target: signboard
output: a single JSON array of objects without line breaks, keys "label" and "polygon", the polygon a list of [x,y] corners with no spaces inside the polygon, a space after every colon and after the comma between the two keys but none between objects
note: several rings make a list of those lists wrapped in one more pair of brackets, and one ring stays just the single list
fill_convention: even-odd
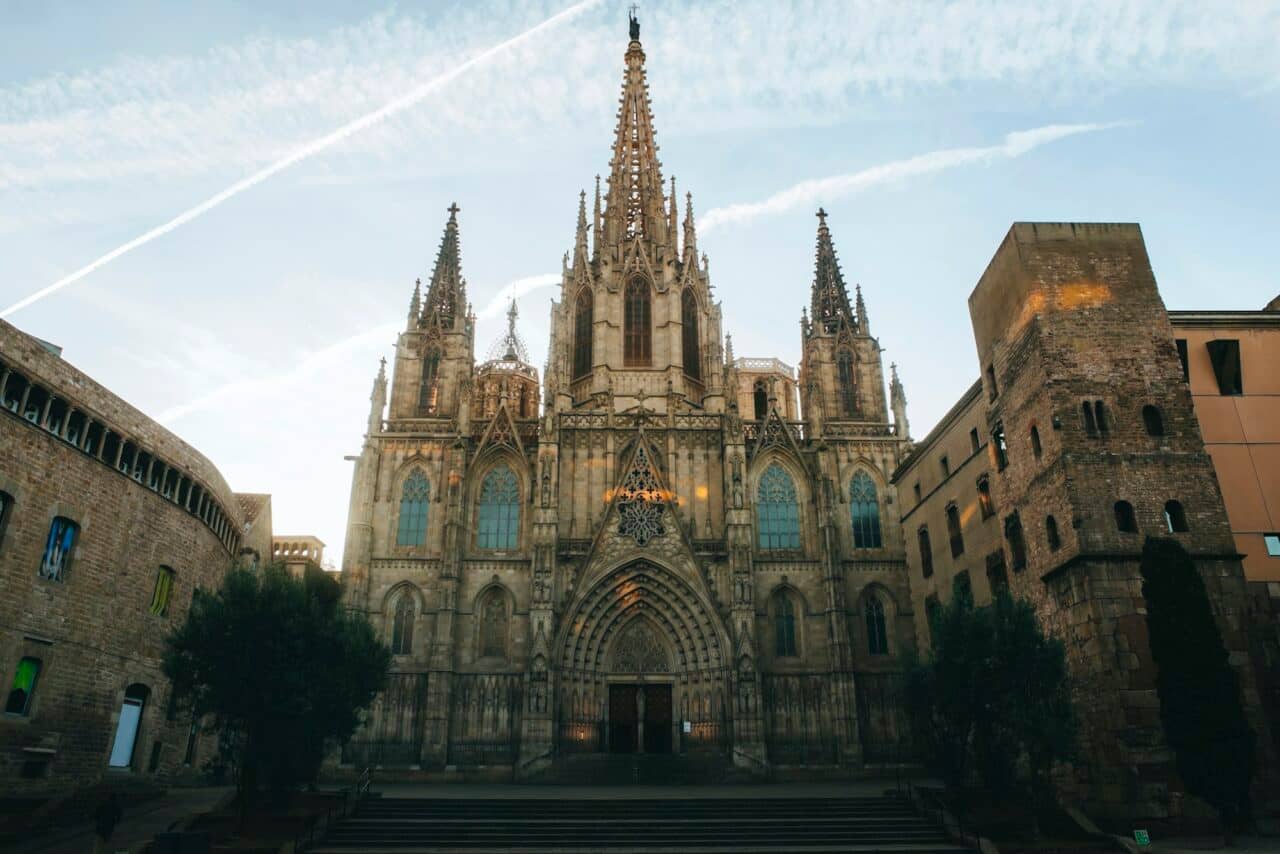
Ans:
[{"label": "signboard", "polygon": [[1150,837],[1148,831],[1144,829],[1138,829],[1134,831],[1134,838],[1138,846],[1150,846]]},{"label": "signboard", "polygon": [[687,734],[691,733],[691,721],[682,721],[682,729],[683,733]]}]

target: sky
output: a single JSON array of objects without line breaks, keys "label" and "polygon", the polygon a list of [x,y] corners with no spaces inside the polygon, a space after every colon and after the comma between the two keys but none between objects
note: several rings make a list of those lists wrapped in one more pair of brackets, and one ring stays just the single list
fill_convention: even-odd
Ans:
[{"label": "sky", "polygon": [[[428,279],[450,203],[459,204],[462,264],[478,319],[477,357],[502,333],[506,297],[519,292],[520,331],[541,369],[560,259],[572,248],[578,193],[607,171],[627,40],[626,4],[607,0],[451,3],[212,2],[0,0],[0,315],[23,330],[64,347],[64,357],[209,456],[236,491],[272,493],[275,532],[318,535],[340,565],[353,456],[360,451],[378,359],[392,355],[416,277]],[[799,312],[809,302],[818,206],[824,206],[848,284],[861,283],[873,332],[904,381],[913,436],[923,437],[979,374],[966,300],[1012,221],[1138,221],[1169,309],[1258,309],[1280,292],[1280,1],[1077,0],[1073,2],[740,0],[736,2],[638,4],[663,172],[692,194],[700,241],[737,355],[799,360]]]}]

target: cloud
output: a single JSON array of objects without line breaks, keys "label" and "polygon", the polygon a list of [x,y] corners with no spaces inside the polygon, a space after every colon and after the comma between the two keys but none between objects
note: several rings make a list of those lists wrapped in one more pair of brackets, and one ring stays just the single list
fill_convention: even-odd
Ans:
[{"label": "cloud", "polygon": [[944,149],[881,164],[852,173],[804,181],[774,194],[763,201],[733,204],[710,210],[701,220],[699,227],[704,234],[724,225],[742,225],[760,217],[773,215],[855,194],[871,187],[963,166],[1019,157],[1043,145],[1080,134],[1091,133],[1132,124],[1128,121],[1111,123],[1059,124],[1005,134],[1004,142],[991,146]]},{"label": "cloud", "polygon": [[506,285],[478,312],[477,317],[482,320],[496,317],[506,311],[511,301],[536,290],[560,284],[562,280],[561,274],[540,274],[515,280]]}]

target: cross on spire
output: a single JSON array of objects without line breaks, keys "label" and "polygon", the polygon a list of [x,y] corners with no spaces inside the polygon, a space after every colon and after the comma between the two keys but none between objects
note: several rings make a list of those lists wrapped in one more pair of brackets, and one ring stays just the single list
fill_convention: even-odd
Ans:
[{"label": "cross on spire", "polygon": [[460,212],[460,208],[454,201],[447,210],[450,214],[452,219],[456,219],[456,214]]}]

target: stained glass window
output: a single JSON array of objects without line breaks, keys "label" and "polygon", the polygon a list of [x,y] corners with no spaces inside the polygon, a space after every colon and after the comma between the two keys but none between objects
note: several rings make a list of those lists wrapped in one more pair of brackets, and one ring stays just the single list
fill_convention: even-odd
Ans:
[{"label": "stained glass window", "polygon": [[757,497],[758,540],[760,548],[766,550],[795,550],[800,548],[800,533],[797,495],[794,482],[780,464],[771,463],[760,479]]},{"label": "stained glass window", "polygon": [[78,530],[78,525],[65,517],[55,517],[51,525],[39,572],[40,577],[51,580],[62,581],[68,564]]},{"label": "stained glass window", "polygon": [[682,293],[682,335],[683,369],[686,375],[695,379],[701,379],[701,361],[698,328],[698,312],[696,300],[690,288],[685,288]]},{"label": "stained glass window", "polygon": [[873,480],[864,472],[858,472],[853,477],[850,487],[850,505],[854,544],[856,548],[881,548],[882,542],[877,494]]},{"label": "stained glass window", "polygon": [[574,378],[582,377],[591,372],[593,359],[592,340],[593,328],[593,298],[590,289],[584,287],[577,299],[575,309]]},{"label": "stained glass window", "polygon": [[857,410],[856,395],[856,385],[854,376],[853,359],[852,353],[847,350],[841,350],[837,355],[838,375],[838,380],[842,414],[846,416],[855,415]]},{"label": "stained glass window", "polygon": [[866,598],[865,609],[865,617],[868,645],[868,650],[871,655],[888,655],[888,644],[884,606],[881,600],[876,595],[870,595]]},{"label": "stained glass window", "polygon": [[504,464],[496,467],[487,474],[482,483],[479,505],[477,544],[480,549],[514,550],[518,544],[520,500],[518,480],[509,467]]},{"label": "stained glass window", "polygon": [[424,473],[419,469],[414,469],[405,481],[402,491],[396,541],[398,546],[410,546],[421,545],[425,542],[430,494],[430,484]]},{"label": "stained glass window", "polygon": [[628,282],[625,292],[624,317],[624,364],[628,366],[648,366],[651,362],[651,310],[649,285],[643,278],[637,277]]}]

